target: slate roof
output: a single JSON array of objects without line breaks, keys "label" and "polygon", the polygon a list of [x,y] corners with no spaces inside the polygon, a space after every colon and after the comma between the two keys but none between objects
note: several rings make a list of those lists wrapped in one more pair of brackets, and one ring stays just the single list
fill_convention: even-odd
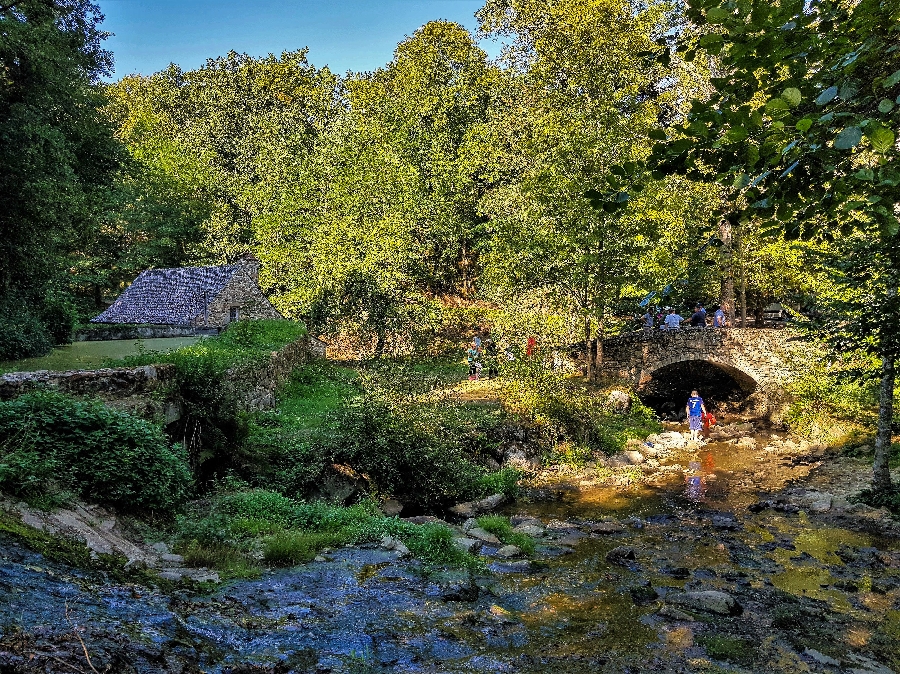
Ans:
[{"label": "slate roof", "polygon": [[242,265],[236,264],[219,266],[154,269],[142,272],[108,309],[90,321],[96,323],[144,323],[166,325],[191,325],[198,317],[203,318],[207,307],[225,287]]}]

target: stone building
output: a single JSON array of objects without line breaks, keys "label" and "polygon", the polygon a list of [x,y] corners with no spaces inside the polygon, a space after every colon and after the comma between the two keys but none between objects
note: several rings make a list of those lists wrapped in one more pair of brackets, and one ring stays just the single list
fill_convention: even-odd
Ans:
[{"label": "stone building", "polygon": [[263,294],[258,282],[259,262],[250,255],[233,264],[216,266],[148,270],[141,273],[113,304],[90,322],[112,324],[145,324],[202,328],[222,328],[232,322],[242,319],[276,319],[283,318]]}]

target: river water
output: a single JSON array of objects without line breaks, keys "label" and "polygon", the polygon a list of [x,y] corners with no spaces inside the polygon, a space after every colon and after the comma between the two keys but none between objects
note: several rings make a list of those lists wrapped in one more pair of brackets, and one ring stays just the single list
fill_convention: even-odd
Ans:
[{"label": "river water", "polygon": [[[749,447],[716,442],[678,459],[685,468],[656,483],[623,490],[610,487],[561,488],[555,501],[514,504],[506,514],[539,519],[548,529],[529,568],[490,559],[492,571],[470,577],[464,572],[427,573],[420,564],[374,546],[333,551],[328,561],[267,573],[258,580],[228,582],[207,595],[178,590],[175,594],[103,582],[53,563],[6,540],[0,542],[0,672],[89,671],[79,637],[98,671],[127,672],[624,672],[806,671],[889,672],[900,666],[900,557],[896,541],[844,528],[776,498],[797,476],[794,467]],[[675,601],[682,591],[727,592],[740,606],[728,615]]]}]

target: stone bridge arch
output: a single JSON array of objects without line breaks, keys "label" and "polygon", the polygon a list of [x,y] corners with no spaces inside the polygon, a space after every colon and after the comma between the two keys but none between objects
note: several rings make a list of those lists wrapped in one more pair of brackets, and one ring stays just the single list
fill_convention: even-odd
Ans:
[{"label": "stone bridge arch", "polygon": [[797,339],[791,332],[782,329],[702,328],[684,328],[679,330],[669,331],[657,330],[635,332],[603,340],[603,359],[598,373],[605,377],[626,380],[639,391],[651,380],[654,372],[675,364],[689,362],[707,362],[723,370],[732,377],[749,396],[755,413],[769,417],[776,416],[783,409],[785,400],[784,385],[793,374],[791,351],[793,341]]}]

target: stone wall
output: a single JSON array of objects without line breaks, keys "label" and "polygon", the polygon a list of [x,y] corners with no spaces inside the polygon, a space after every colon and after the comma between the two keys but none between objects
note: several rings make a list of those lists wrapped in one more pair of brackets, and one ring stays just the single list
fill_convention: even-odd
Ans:
[{"label": "stone wall", "polygon": [[197,336],[213,336],[219,334],[221,328],[213,327],[154,325],[137,326],[124,325],[83,329],[75,334],[74,341],[91,341],[130,340]]},{"label": "stone wall", "polygon": [[258,264],[248,264],[242,265],[225,287],[208,306],[207,317],[200,317],[201,321],[206,320],[208,325],[225,326],[231,322],[230,313],[232,308],[238,308],[238,319],[278,319],[283,318],[265,296],[259,287],[257,274]]},{"label": "stone wall", "polygon": [[230,371],[227,377],[227,384],[236,393],[243,411],[255,411],[274,408],[276,404],[275,392],[280,385],[285,382],[295,368],[311,359],[315,354],[311,352],[309,340],[304,337],[272,353],[266,365],[249,368],[241,368]]},{"label": "stone wall", "polygon": [[133,367],[107,368],[93,370],[80,370],[61,372],[42,371],[11,373],[0,376],[0,399],[7,400],[32,390],[44,388],[74,395],[97,395],[104,398],[124,398],[132,396],[151,393],[164,387],[173,380],[175,371],[172,364]]},{"label": "stone wall", "polygon": [[790,331],[773,329],[705,328],[686,328],[674,331],[652,330],[636,332],[605,340],[603,344],[603,358],[600,375],[626,380],[638,389],[649,381],[656,370],[681,362],[704,361],[716,365],[729,374],[748,393],[752,393],[750,400],[756,412],[764,416],[777,416],[787,401],[784,391],[784,384],[793,374],[791,351],[796,337]]}]

